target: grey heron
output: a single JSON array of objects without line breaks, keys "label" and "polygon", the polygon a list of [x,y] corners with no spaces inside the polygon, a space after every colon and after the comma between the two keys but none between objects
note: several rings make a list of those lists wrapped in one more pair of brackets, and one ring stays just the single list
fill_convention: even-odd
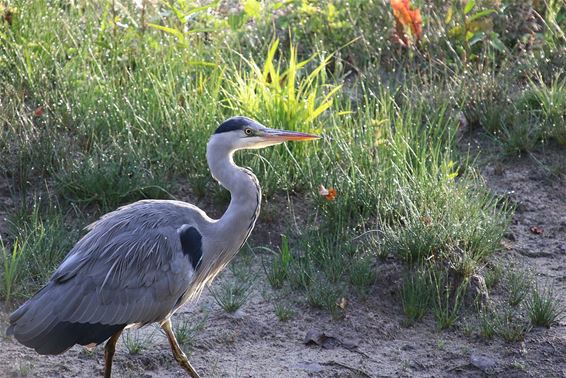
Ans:
[{"label": "grey heron", "polygon": [[231,193],[230,205],[220,219],[211,219],[204,211],[189,203],[172,200],[142,200],[119,208],[105,215],[87,227],[88,231],[71,250],[43,288],[11,314],[7,334],[12,335],[21,343],[36,350],[40,354],[61,354],[76,344],[85,345],[102,344],[106,339],[104,377],[110,377],[116,342],[124,329],[131,326],[142,326],[156,322],[160,324],[168,339],[175,358],[191,377],[199,377],[181,349],[172,330],[171,317],[174,312],[200,292],[229,262],[244,244],[253,229],[260,210],[261,190],[257,179],[252,172],[236,165],[233,160],[234,151],[245,149],[257,149],[289,141],[312,140],[320,137],[309,134],[268,128],[248,118],[239,116],[224,121],[216,130],[208,142],[206,155],[211,175]]}]

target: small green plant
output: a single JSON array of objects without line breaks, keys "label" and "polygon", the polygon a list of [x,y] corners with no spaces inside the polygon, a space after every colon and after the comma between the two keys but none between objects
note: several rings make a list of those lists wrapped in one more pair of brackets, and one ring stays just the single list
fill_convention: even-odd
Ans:
[{"label": "small green plant", "polygon": [[241,281],[237,280],[231,281],[226,280],[216,285],[217,288],[211,286],[209,289],[217,304],[227,313],[234,313],[244,305],[253,291],[253,281]]},{"label": "small green plant", "polygon": [[13,373],[17,377],[25,377],[36,376],[36,374],[34,374],[35,366],[30,361],[26,361],[18,360],[16,364],[16,366],[13,371]]},{"label": "small green plant", "polygon": [[178,320],[174,322],[173,328],[175,336],[177,340],[180,345],[185,351],[190,348],[194,346],[195,340],[197,336],[203,329],[205,325],[206,318],[196,321],[193,319],[186,319]]},{"label": "small green plant", "polygon": [[[547,85],[540,76],[537,81],[531,81],[528,88],[519,100],[520,104],[519,106],[523,113],[530,113],[535,115],[535,120],[542,125],[542,132],[544,135],[554,139],[562,146],[566,146],[566,114],[564,110],[566,107],[566,77],[557,76]],[[531,128],[536,129],[532,124]]]},{"label": "small green plant", "polygon": [[566,308],[560,301],[552,286],[548,286],[540,287],[537,283],[532,290],[531,295],[527,302],[528,315],[532,324],[535,326],[543,326],[548,328],[552,325],[556,323],[566,315]]},{"label": "small green plant", "polygon": [[285,322],[293,318],[294,314],[294,310],[290,307],[284,304],[280,303],[276,303],[274,306],[274,310],[277,317],[280,321]]},{"label": "small green plant", "polygon": [[482,309],[479,314],[479,333],[482,338],[490,340],[496,335],[497,331],[497,322],[495,321],[496,313],[489,309]]},{"label": "small green plant", "polygon": [[501,280],[503,276],[503,266],[497,263],[493,263],[488,266],[485,272],[484,278],[487,289],[491,289],[498,285]]},{"label": "small green plant", "polygon": [[460,311],[463,303],[463,297],[468,286],[468,282],[464,280],[458,284],[452,283],[449,271],[445,271],[437,270],[433,268],[430,272],[430,278],[433,294],[433,305],[432,307],[436,322],[439,329],[445,329],[451,327],[456,321],[460,315]]},{"label": "small green plant", "polygon": [[339,306],[339,301],[343,296],[343,290],[339,287],[330,283],[323,279],[316,279],[306,290],[306,298],[308,303],[313,307],[323,309],[329,312],[334,319],[338,319],[342,317],[344,313],[344,309]]},{"label": "small green plant", "polygon": [[422,319],[429,310],[431,302],[432,296],[430,277],[427,272],[419,270],[405,276],[401,289],[401,300],[404,312],[406,317],[407,325],[411,325]]},{"label": "small green plant", "polygon": [[306,256],[301,256],[294,259],[290,267],[288,278],[289,278],[289,283],[291,288],[295,290],[305,290],[309,288],[314,280],[316,269],[311,259]]},{"label": "small green plant", "polygon": [[350,282],[359,296],[363,299],[367,297],[371,288],[374,283],[376,279],[376,274],[370,258],[366,257],[361,257],[353,260],[350,266],[349,271],[349,278]]},{"label": "small green plant", "polygon": [[520,314],[513,309],[505,308],[498,312],[494,318],[497,335],[510,342],[514,342],[523,340],[526,334],[530,331],[531,327],[530,323]]},{"label": "small green plant", "polygon": [[454,0],[449,8],[445,19],[445,23],[452,26],[448,32],[448,36],[457,42],[457,47],[460,51],[464,60],[477,58],[481,50],[477,48],[483,44],[487,44],[500,52],[504,52],[506,49],[498,34],[494,30],[491,15],[498,11],[494,9],[477,9],[475,0],[468,0],[464,3]]},{"label": "small green plant", "polygon": [[9,303],[11,301],[14,291],[18,289],[14,286],[20,281],[19,276],[21,272],[24,258],[25,243],[22,245],[18,238],[15,240],[11,248],[7,247],[4,243],[2,239],[0,239],[0,248],[2,252],[2,278],[1,295],[4,300]]},{"label": "small green plant", "polygon": [[289,248],[288,238],[284,235],[281,235],[281,242],[280,253],[275,256],[268,267],[264,264],[264,269],[266,273],[267,278],[271,286],[275,289],[280,289],[286,281],[288,277],[289,268],[293,258]]},{"label": "small green plant", "polygon": [[524,153],[531,152],[537,145],[541,138],[541,132],[538,126],[532,122],[524,121],[516,125],[501,127],[501,135],[500,140],[502,141],[504,153],[507,155],[513,156],[520,155]]},{"label": "small green plant", "polygon": [[511,270],[507,276],[508,303],[512,306],[517,306],[522,303],[529,293],[531,286],[531,278],[529,274],[525,271],[521,271]]},{"label": "small green plant", "polygon": [[145,330],[131,329],[125,330],[122,336],[122,340],[128,351],[128,353],[133,355],[138,354],[147,349],[151,344],[153,342],[154,332],[146,333]]},{"label": "small green plant", "polygon": [[321,63],[305,76],[302,71],[306,69],[307,64],[317,56],[313,56],[305,61],[298,61],[297,46],[291,45],[286,69],[283,68],[283,59],[277,62],[275,58],[280,41],[275,40],[270,47],[262,68],[255,61],[247,60],[251,73],[242,75],[239,71],[235,71],[235,77],[228,81],[230,88],[226,93],[232,110],[243,111],[261,120],[274,127],[285,127],[292,130],[311,131],[318,131],[313,122],[332,106],[333,100],[341,87],[336,85],[326,84],[325,68],[330,58],[322,59]]},{"label": "small green plant", "polygon": [[10,247],[0,238],[0,270],[1,274],[0,296],[7,301],[26,296],[41,287],[71,248],[76,236],[77,232],[68,230],[64,223],[63,216],[57,207],[50,205],[45,208],[39,201],[35,201],[31,209],[24,205],[11,220],[13,242]]}]

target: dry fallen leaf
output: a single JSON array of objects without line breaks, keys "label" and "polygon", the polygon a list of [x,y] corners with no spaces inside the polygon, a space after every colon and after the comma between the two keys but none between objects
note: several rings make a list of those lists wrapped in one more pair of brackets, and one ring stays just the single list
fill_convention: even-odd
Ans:
[{"label": "dry fallen leaf", "polygon": [[337,192],[335,188],[331,187],[327,189],[321,184],[319,187],[319,193],[320,195],[325,197],[328,201],[332,201],[335,199]]},{"label": "dry fallen leaf", "polygon": [[348,300],[344,297],[342,297],[337,300],[336,305],[343,310],[345,310],[348,304]]},{"label": "dry fallen leaf", "polygon": [[501,246],[506,250],[511,250],[513,247],[513,245],[511,241],[508,241],[504,239],[503,238],[500,242]]},{"label": "dry fallen leaf", "polygon": [[43,106],[39,106],[34,110],[33,115],[36,117],[40,117],[42,116],[44,112],[44,108]]},{"label": "dry fallen leaf", "polygon": [[357,348],[360,342],[360,339],[342,339],[334,334],[316,330],[317,329],[310,329],[306,334],[303,342],[307,345],[314,344],[318,345],[324,349],[333,349],[338,346],[341,346],[349,350],[353,350]]},{"label": "dry fallen leaf", "polygon": [[544,229],[542,227],[536,226],[531,226],[530,228],[530,232],[537,235],[540,235],[544,233]]},{"label": "dry fallen leaf", "polygon": [[333,349],[341,343],[339,339],[333,334],[327,333],[313,329],[310,329],[307,333],[304,339],[304,344],[308,345],[311,344],[315,344],[325,349]]},{"label": "dry fallen leaf", "polygon": [[3,10],[2,18],[7,24],[11,26],[13,21],[13,17],[16,12],[17,9],[13,7],[6,7],[4,8],[0,3],[0,10]]}]

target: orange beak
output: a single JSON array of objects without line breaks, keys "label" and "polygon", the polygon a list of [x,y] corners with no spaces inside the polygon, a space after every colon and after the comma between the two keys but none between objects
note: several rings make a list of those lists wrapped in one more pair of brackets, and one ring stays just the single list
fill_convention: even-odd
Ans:
[{"label": "orange beak", "polygon": [[267,128],[267,129],[262,130],[262,135],[259,135],[266,140],[271,141],[281,142],[290,141],[303,141],[319,139],[322,137],[316,135],[299,132],[289,131],[283,130],[271,129]]}]

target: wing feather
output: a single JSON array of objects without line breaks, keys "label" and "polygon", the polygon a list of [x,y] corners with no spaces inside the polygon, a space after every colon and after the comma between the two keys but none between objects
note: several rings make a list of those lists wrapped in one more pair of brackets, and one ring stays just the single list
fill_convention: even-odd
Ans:
[{"label": "wing feather", "polygon": [[136,323],[144,324],[163,319],[173,311],[180,297],[189,289],[196,272],[181,245],[178,230],[189,225],[197,230],[199,222],[206,222],[208,218],[198,209],[177,201],[141,201],[106,215],[88,227],[90,231],[78,242],[55,272],[46,286],[11,316],[9,331],[18,338],[36,346],[31,340],[48,339],[51,329],[76,329],[72,327],[59,327],[60,324],[88,323],[92,324],[121,325]]}]

